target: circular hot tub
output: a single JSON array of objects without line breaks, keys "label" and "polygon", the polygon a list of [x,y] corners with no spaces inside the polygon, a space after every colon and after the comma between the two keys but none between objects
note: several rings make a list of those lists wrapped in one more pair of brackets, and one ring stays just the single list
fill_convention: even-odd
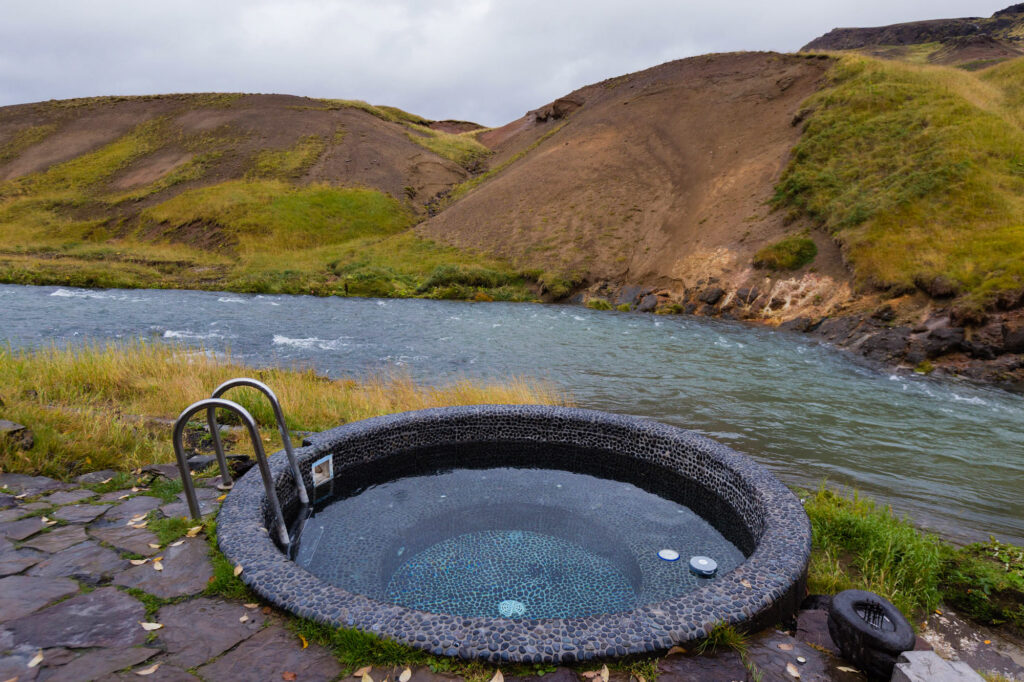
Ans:
[{"label": "circular hot tub", "polygon": [[364,420],[310,436],[296,454],[313,507],[300,506],[292,473],[282,452],[270,459],[273,477],[292,541],[290,547],[280,547],[262,482],[256,474],[244,476],[225,500],[218,519],[218,543],[229,559],[245,568],[241,578],[263,598],[298,615],[334,625],[364,630],[439,654],[499,662],[569,662],[658,651],[704,636],[719,621],[749,629],[767,626],[794,613],[803,594],[810,549],[810,523],[797,498],[762,466],[717,442],[685,430],[637,418],[573,408],[489,405],[425,410]]}]

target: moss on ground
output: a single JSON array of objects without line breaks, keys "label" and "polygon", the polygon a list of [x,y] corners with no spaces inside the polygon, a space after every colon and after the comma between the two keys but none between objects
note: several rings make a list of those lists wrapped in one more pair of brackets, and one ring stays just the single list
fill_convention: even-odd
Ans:
[{"label": "moss on ground", "polygon": [[1024,287],[1024,132],[1021,112],[1023,60],[1017,59],[977,75],[949,67],[917,65],[858,56],[842,56],[829,75],[829,84],[805,103],[807,114],[804,132],[776,191],[775,204],[815,220],[841,243],[849,262],[861,284],[911,290],[915,283],[942,274],[956,281],[968,302],[984,306],[1000,292]]}]

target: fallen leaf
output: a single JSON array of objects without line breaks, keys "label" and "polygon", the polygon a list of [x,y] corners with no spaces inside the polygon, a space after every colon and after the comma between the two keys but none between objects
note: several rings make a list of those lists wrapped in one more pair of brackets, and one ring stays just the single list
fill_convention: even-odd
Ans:
[{"label": "fallen leaf", "polygon": [[837,670],[844,672],[854,673],[858,673],[859,671],[857,669],[845,666],[837,666]]},{"label": "fallen leaf", "polygon": [[302,648],[304,649],[308,648],[308,642],[305,637],[300,634],[299,637],[302,643]]},{"label": "fallen leaf", "polygon": [[752,588],[752,584],[748,580],[744,579],[740,581],[741,585],[747,588]]},{"label": "fallen leaf", "polygon": [[599,673],[598,671],[587,671],[582,673],[581,672],[581,676],[587,679],[592,679],[600,674]]},{"label": "fallen leaf", "polygon": [[502,672],[499,670],[495,672],[495,675],[491,678],[490,682],[504,682],[504,678]]},{"label": "fallen leaf", "polygon": [[43,654],[41,648],[34,657],[28,662],[27,667],[31,669],[39,665],[44,659]]},{"label": "fallen leaf", "polygon": [[202,526],[195,526],[190,528],[189,528],[185,535],[188,537],[196,537],[202,529]]},{"label": "fallen leaf", "polygon": [[181,545],[184,544],[184,540],[179,540],[175,542],[174,542],[169,545],[169,547],[176,547]]},{"label": "fallen leaf", "polygon": [[255,609],[259,607],[259,603],[247,603],[242,605],[248,609]]},{"label": "fallen leaf", "polygon": [[137,529],[141,529],[146,528],[148,522],[146,521],[142,521],[137,523],[132,523],[126,524],[130,527]]},{"label": "fallen leaf", "polygon": [[102,481],[101,480],[101,484],[105,484],[109,483],[113,480],[112,477],[110,478],[108,478]]},{"label": "fallen leaf", "polygon": [[938,609],[935,609],[935,613],[938,615],[942,615],[942,611]]},{"label": "fallen leaf", "polygon": [[667,655],[682,654],[687,654],[686,650],[680,646],[674,646],[668,650]]},{"label": "fallen leaf", "polygon": [[793,649],[793,645],[788,643],[781,643],[777,645],[779,650],[786,651],[790,651]]},{"label": "fallen leaf", "polygon": [[366,666],[357,670],[353,673],[353,677],[361,677],[368,674],[372,670],[372,666]]},{"label": "fallen leaf", "polygon": [[129,560],[132,565],[137,566],[142,565],[148,562],[148,559],[131,559],[133,560]]},{"label": "fallen leaf", "polygon": [[787,673],[794,678],[798,679],[801,677],[800,673],[796,667],[796,666],[791,663],[787,663],[786,668]]},{"label": "fallen leaf", "polygon": [[802,656],[798,656],[796,659],[798,663],[802,664],[806,664],[807,660],[806,658]]},{"label": "fallen leaf", "polygon": [[600,675],[603,682],[608,682],[609,678],[609,670],[607,666],[603,665],[600,671]]},{"label": "fallen leaf", "polygon": [[23,499],[27,497],[28,495],[28,493],[27,492],[15,496],[15,499]]},{"label": "fallen leaf", "polygon": [[163,566],[161,561],[159,560],[154,560],[153,567],[154,571],[161,571],[163,570]]},{"label": "fallen leaf", "polygon": [[153,549],[160,549],[161,545],[160,544],[152,543],[148,543],[148,546]]},{"label": "fallen leaf", "polygon": [[146,518],[146,514],[142,514],[132,517],[129,521],[132,523],[136,523]]},{"label": "fallen leaf", "polygon": [[246,614],[244,614],[239,618],[239,622],[244,623],[248,621],[250,617]]},{"label": "fallen leaf", "polygon": [[282,673],[282,680],[289,681],[287,682],[293,681],[297,679],[296,673],[290,671],[286,671]]},{"label": "fallen leaf", "polygon": [[984,644],[988,645],[991,644],[991,640],[986,639],[985,641],[984,639]]},{"label": "fallen leaf", "polygon": [[410,668],[406,667],[401,674],[398,679],[399,682],[408,682],[412,675],[412,672]]},{"label": "fallen leaf", "polygon": [[143,629],[147,631],[152,631],[160,629],[164,627],[163,624],[151,622],[139,622]]},{"label": "fallen leaf", "polygon": [[216,498],[216,501],[221,501],[225,500],[227,495],[225,494],[223,494]]},{"label": "fallen leaf", "polygon": [[237,577],[238,576],[244,571],[243,567],[239,564],[235,566],[233,571],[233,575]]},{"label": "fallen leaf", "polygon": [[264,615],[270,615],[272,612],[272,608],[269,606],[264,606],[261,611]]},{"label": "fallen leaf", "polygon": [[371,676],[367,673],[368,674],[364,674],[361,678],[361,682],[374,682]]},{"label": "fallen leaf", "polygon": [[116,499],[121,500],[126,499],[130,497],[130,494],[125,494],[120,496]]},{"label": "fallen leaf", "polygon": [[159,667],[160,667],[161,663],[157,663],[142,670],[135,671],[135,675],[146,676],[150,675],[156,672]]},{"label": "fallen leaf", "polygon": [[637,682],[646,682],[645,678],[644,677],[640,675],[636,675],[636,678]]}]

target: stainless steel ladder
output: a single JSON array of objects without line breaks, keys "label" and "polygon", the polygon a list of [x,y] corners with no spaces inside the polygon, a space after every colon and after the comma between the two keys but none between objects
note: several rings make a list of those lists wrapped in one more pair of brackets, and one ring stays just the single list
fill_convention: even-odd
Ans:
[{"label": "stainless steel ladder", "polygon": [[257,389],[267,397],[272,407],[278,427],[295,481],[300,503],[307,507],[309,503],[309,498],[293,448],[280,404],[276,396],[270,388],[258,380],[243,377],[230,380],[217,387],[210,398],[193,403],[183,411],[174,424],[172,440],[185,495],[192,517],[199,521],[202,517],[183,444],[184,429],[189,419],[198,412],[205,410],[222,481],[218,488],[229,491],[234,485],[226,460],[216,418],[216,409],[225,409],[237,414],[247,429],[254,448],[256,458],[273,517],[276,523],[278,540],[287,547],[290,543],[286,525],[256,422],[249,412],[239,404],[220,397],[231,388],[243,386]]}]

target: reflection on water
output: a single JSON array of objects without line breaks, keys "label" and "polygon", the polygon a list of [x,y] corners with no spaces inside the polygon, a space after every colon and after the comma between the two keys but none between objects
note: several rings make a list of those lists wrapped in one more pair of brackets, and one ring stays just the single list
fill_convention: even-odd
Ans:
[{"label": "reflection on water", "polygon": [[571,392],[580,406],[646,416],[705,433],[757,458],[788,483],[811,485],[824,478],[853,485],[953,538],[970,539],[994,535],[1024,544],[1024,399],[998,390],[884,373],[849,362],[846,355],[800,337],[723,321],[594,311],[578,307],[519,304],[268,296],[186,291],[96,290],[0,285],[0,338],[18,347],[89,340],[145,338],[230,351],[235,359],[255,365],[304,365],[333,376],[365,373],[398,366],[421,381],[438,382],[462,376],[496,378],[519,374],[550,379]]}]

